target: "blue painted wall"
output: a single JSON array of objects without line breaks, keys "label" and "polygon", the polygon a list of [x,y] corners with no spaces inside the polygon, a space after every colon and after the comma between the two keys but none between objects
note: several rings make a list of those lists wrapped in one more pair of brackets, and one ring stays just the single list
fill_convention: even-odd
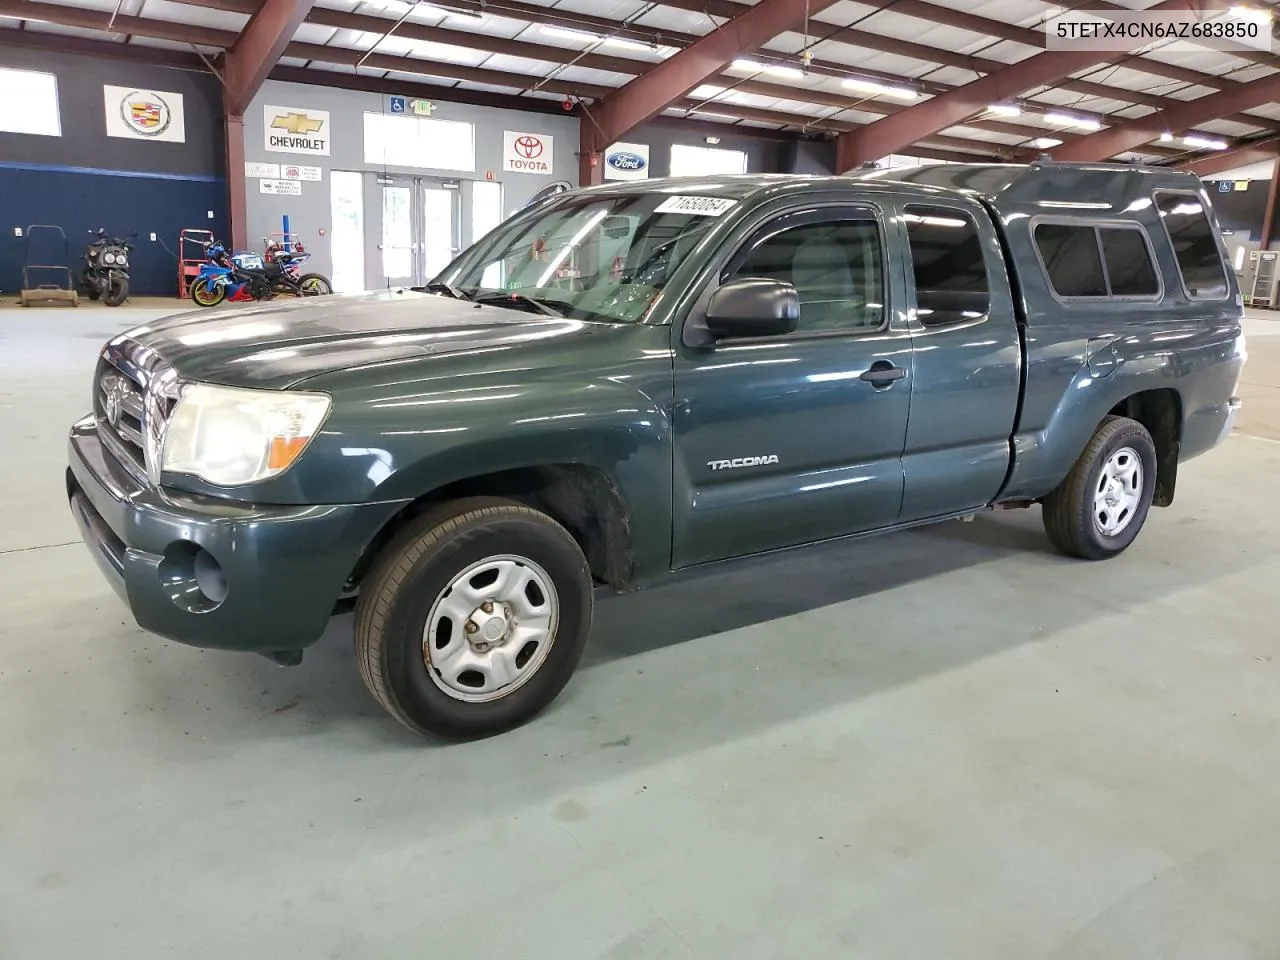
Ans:
[{"label": "blue painted wall", "polygon": [[[5,46],[0,48],[0,66],[49,72],[57,76],[62,137],[43,137],[0,132],[0,290],[9,295],[18,289],[27,245],[13,231],[35,223],[55,224],[65,229],[70,247],[70,266],[78,272],[88,230],[100,227],[121,237],[138,231],[132,269],[137,294],[175,295],[177,270],[175,255],[178,231],[185,226],[212,229],[220,235],[226,230],[225,144],[220,109],[220,83],[212,75],[167,67]],[[107,137],[103,93],[105,83],[182,93],[185,116],[185,142],[177,144]],[[66,254],[46,236],[34,238],[30,252],[35,261],[63,260]],[[159,242],[148,240],[155,231]]]},{"label": "blue painted wall", "polygon": [[[132,287],[140,295],[176,295],[176,237],[183,227],[211,228],[219,237],[226,234],[226,190],[225,181],[115,174],[108,171],[72,172],[75,168],[15,168],[0,162],[0,265],[0,289],[11,294],[21,283],[21,268],[28,251],[27,240],[15,237],[13,227],[39,223],[62,226],[70,247],[70,266],[77,273],[89,229],[105,228],[108,233],[126,237],[137,230],[131,266]],[[33,261],[60,263],[67,258],[55,233],[39,232],[30,238],[29,251]],[[35,282],[61,282],[46,275],[44,280],[33,276]],[[150,233],[157,233],[158,242],[150,242]]]}]

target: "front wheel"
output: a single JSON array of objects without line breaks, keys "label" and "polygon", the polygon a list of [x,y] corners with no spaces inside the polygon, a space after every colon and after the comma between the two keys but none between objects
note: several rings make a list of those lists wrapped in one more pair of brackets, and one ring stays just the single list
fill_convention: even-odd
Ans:
[{"label": "front wheel", "polygon": [[1136,538],[1145,522],[1153,499],[1157,477],[1157,463],[1154,443],[1147,429],[1135,420],[1115,416],[1105,419],[1064,481],[1043,500],[1043,524],[1050,539],[1063,554],[1091,560],[1107,559],[1124,551]]},{"label": "front wheel", "polygon": [[114,276],[108,280],[106,290],[102,298],[104,304],[109,307],[117,307],[123,304],[128,298],[130,289],[128,277]]},{"label": "front wheel", "polygon": [[452,738],[468,738],[493,734],[527,721],[555,700],[576,667],[589,632],[593,607],[593,583],[584,555],[568,531],[548,515],[508,500],[465,500],[431,511],[411,523],[384,551],[360,589],[355,628],[357,660],[365,685],[390,714],[416,733]]},{"label": "front wheel", "polygon": [[200,278],[193,283],[191,289],[191,297],[196,304],[203,307],[211,307],[222,303],[226,296],[226,286],[222,284],[215,284],[204,278]]},{"label": "front wheel", "polygon": [[313,273],[303,275],[298,282],[298,288],[302,296],[309,296],[328,295],[333,293],[331,282],[325,276]]}]

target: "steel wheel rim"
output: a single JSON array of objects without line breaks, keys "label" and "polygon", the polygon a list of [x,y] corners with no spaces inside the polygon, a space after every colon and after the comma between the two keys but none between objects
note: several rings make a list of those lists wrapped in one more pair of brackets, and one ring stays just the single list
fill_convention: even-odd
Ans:
[{"label": "steel wheel rim", "polygon": [[313,296],[327,295],[328,291],[326,282],[316,278],[312,278],[303,282],[300,288],[304,295]]},{"label": "steel wheel rim", "polygon": [[1093,521],[1096,529],[1103,537],[1116,537],[1129,527],[1137,513],[1142,497],[1144,476],[1141,458],[1133,448],[1122,447],[1111,454],[1103,466],[1094,487],[1093,508]]},{"label": "steel wheel rim", "polygon": [[428,674],[439,689],[453,699],[473,703],[490,702],[509,695],[531,679],[546,660],[557,634],[559,603],[554,583],[544,569],[530,559],[513,555],[499,555],[476,562],[454,577],[433,603],[424,628],[422,643],[423,660]]}]

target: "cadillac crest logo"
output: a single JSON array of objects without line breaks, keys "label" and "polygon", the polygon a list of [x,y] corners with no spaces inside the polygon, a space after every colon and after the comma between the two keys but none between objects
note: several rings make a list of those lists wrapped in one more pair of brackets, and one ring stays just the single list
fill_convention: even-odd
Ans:
[{"label": "cadillac crest logo", "polygon": [[122,98],[120,108],[121,116],[126,126],[141,136],[148,137],[160,136],[169,127],[172,117],[170,107],[157,92],[145,90],[134,90]]}]

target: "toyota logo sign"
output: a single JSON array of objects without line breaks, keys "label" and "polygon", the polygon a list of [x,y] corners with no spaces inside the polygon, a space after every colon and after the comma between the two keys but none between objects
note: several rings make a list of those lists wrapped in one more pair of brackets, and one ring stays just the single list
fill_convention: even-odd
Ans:
[{"label": "toyota logo sign", "polygon": [[507,132],[505,136],[504,163],[504,170],[510,172],[545,174],[552,174],[553,138],[545,135],[522,132]]},{"label": "toyota logo sign", "polygon": [[541,156],[543,152],[543,145],[539,138],[530,135],[527,135],[517,138],[514,145],[517,152],[523,159],[535,159]]}]

